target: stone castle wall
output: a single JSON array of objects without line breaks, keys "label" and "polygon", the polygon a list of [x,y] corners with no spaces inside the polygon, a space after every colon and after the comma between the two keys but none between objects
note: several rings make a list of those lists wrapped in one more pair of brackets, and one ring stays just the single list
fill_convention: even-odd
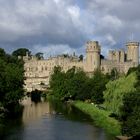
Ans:
[{"label": "stone castle wall", "polygon": [[134,67],[138,66],[139,62],[139,43],[135,42],[131,42],[126,44],[127,48],[127,54],[124,50],[110,51],[109,50],[108,59],[101,59],[100,57],[101,47],[97,41],[88,41],[86,45],[86,59],[82,61],[80,61],[78,57],[74,55],[72,56],[68,56],[60,55],[56,57],[51,57],[45,60],[39,60],[35,57],[30,58],[28,55],[23,58],[25,62],[24,66],[25,74],[25,90],[29,92],[34,90],[36,89],[40,90],[44,90],[48,87],[50,78],[51,75],[55,66],[59,66],[63,68],[61,69],[66,72],[66,71],[74,66],[82,69],[87,73],[93,73],[96,69],[100,69],[103,73],[110,73],[112,69],[116,68],[118,72],[123,73],[127,73],[130,67]]}]

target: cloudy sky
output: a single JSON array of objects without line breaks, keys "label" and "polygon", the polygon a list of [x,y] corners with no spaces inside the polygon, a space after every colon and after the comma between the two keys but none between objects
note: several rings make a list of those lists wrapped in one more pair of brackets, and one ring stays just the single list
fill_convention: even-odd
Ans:
[{"label": "cloudy sky", "polygon": [[8,53],[18,48],[28,48],[34,53],[39,52],[43,52],[46,56],[59,54],[64,53],[71,53],[75,51],[77,54],[85,53],[85,45],[86,41],[91,40],[98,40],[102,46],[102,52],[106,53],[108,49],[119,48],[124,47],[125,42],[132,40],[140,41],[140,10],[139,6],[140,4],[140,0],[0,0],[0,47],[5,49]]}]

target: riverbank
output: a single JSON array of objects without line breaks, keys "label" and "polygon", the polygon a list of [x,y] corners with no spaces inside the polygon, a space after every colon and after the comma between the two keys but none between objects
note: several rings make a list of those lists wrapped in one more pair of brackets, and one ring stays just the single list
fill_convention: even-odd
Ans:
[{"label": "riverbank", "polygon": [[101,127],[106,131],[111,134],[115,136],[118,135],[122,134],[121,133],[121,127],[119,123],[116,119],[109,117],[110,112],[108,112],[104,110],[102,110],[98,108],[91,104],[80,101],[75,101],[72,103],[73,105],[74,106],[83,112],[89,115],[93,121],[95,125]]}]

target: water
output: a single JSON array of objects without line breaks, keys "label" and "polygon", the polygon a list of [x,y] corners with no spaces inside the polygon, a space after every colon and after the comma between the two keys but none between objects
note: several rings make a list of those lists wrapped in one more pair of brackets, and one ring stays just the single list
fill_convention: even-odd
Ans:
[{"label": "water", "polygon": [[79,111],[69,106],[58,104],[60,103],[55,103],[43,102],[35,104],[36,103],[27,102],[23,104],[25,105],[23,112],[22,117],[15,120],[3,120],[0,125],[0,140],[110,140],[112,139],[109,135],[105,133],[103,129],[96,127],[92,124],[89,122],[91,122],[90,118]]}]

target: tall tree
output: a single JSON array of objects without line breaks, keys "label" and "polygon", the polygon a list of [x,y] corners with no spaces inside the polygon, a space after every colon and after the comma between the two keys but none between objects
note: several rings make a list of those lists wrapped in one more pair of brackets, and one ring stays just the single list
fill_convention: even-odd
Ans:
[{"label": "tall tree", "polygon": [[55,97],[59,99],[63,99],[64,96],[67,92],[64,84],[65,80],[65,73],[61,71],[61,67],[54,67],[54,71],[52,75],[51,74],[50,85],[51,90],[52,88],[52,93]]},{"label": "tall tree", "polygon": [[39,52],[35,54],[35,55],[39,60],[44,58],[43,55],[43,53]]},{"label": "tall tree", "polygon": [[83,61],[84,56],[82,54],[79,56],[79,60],[82,61]]},{"label": "tall tree", "polygon": [[17,57],[20,56],[26,56],[27,52],[30,57],[31,53],[27,48],[21,48],[16,50],[14,51],[13,51],[12,55]]},{"label": "tall tree", "polygon": [[133,136],[140,136],[140,92],[136,91],[135,92],[131,92],[125,95],[123,99],[123,106],[121,108],[121,113],[120,117],[122,122],[121,125],[122,123],[122,132],[124,135]]},{"label": "tall tree", "polygon": [[4,49],[0,48],[0,58],[5,57],[6,53],[5,53]]},{"label": "tall tree", "polygon": [[[15,110],[14,109],[19,102],[20,99],[22,99],[24,91],[23,89],[24,79],[24,74],[23,63],[22,61],[17,59],[17,58],[4,53],[2,54],[6,54],[2,56],[4,57],[0,57],[0,104],[5,108],[6,108],[11,111],[11,110]],[[4,52],[3,49],[2,52]]]},{"label": "tall tree", "polygon": [[93,77],[90,79],[91,85],[91,91],[90,92],[92,101],[97,104],[99,104],[103,103],[104,99],[103,98],[103,92],[106,88],[106,86],[105,86],[108,81],[108,78],[103,73],[102,74],[100,70],[96,70],[94,73]]},{"label": "tall tree", "polygon": [[108,82],[106,86],[106,90],[104,92],[104,97],[105,101],[104,104],[106,108],[112,112],[117,115],[120,115],[121,114],[120,109],[123,105],[123,99],[124,95],[129,94],[127,93],[132,92],[136,90],[135,85],[137,81],[136,79],[136,75],[135,73],[131,73],[131,74],[125,77],[125,76],[113,81]]}]

